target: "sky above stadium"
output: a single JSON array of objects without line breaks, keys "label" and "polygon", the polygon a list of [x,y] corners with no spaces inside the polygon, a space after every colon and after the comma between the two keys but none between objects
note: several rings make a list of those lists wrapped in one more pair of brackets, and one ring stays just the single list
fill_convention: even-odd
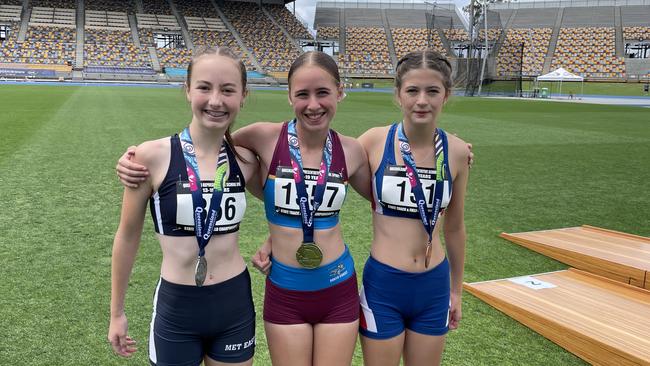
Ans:
[{"label": "sky above stadium", "polygon": [[[317,0],[295,0],[295,9],[298,16],[308,23],[313,30],[313,24],[316,7]],[[464,6],[469,3],[470,0],[452,0],[460,7]],[[287,5],[293,13],[293,2]],[[330,1],[339,1],[337,0],[327,0]],[[429,2],[434,2],[432,1],[426,1]]]}]

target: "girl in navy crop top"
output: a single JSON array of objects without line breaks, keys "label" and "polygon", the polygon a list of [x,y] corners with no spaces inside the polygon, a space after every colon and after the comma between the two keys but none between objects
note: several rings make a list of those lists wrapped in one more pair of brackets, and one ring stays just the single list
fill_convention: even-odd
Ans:
[{"label": "girl in navy crop top", "polygon": [[[192,110],[192,120],[181,134],[145,142],[137,147],[134,157],[148,169],[149,175],[139,186],[125,188],[120,223],[113,243],[111,312],[108,338],[114,351],[121,356],[131,356],[135,351],[135,342],[127,333],[128,328],[124,305],[130,275],[140,241],[148,199],[162,253],[161,276],[156,288],[149,352],[151,364],[182,364],[213,363],[220,359],[251,365],[254,349],[255,315],[247,269],[238,247],[238,228],[246,206],[243,188],[259,169],[256,158],[251,152],[241,148],[235,149],[229,133],[246,95],[245,66],[228,48],[200,48],[192,59],[186,83],[186,95]],[[212,322],[204,309],[220,309],[238,315]],[[224,349],[224,343],[239,343],[247,346],[236,349]]]}]

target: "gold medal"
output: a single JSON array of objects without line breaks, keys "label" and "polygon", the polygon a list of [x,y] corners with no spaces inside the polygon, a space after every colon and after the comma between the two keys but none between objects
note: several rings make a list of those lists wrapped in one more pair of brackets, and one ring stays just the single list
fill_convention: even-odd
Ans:
[{"label": "gold medal", "polygon": [[200,287],[202,286],[205,280],[207,273],[207,261],[204,256],[198,256],[197,261],[195,269],[195,281],[197,286]]},{"label": "gold medal", "polygon": [[309,269],[313,269],[318,267],[322,261],[323,255],[321,249],[314,243],[302,243],[298,249],[296,253],[296,259],[299,264],[303,267]]},{"label": "gold medal", "polygon": [[430,261],[432,244],[429,241],[426,246],[425,255],[425,268],[428,268]]}]

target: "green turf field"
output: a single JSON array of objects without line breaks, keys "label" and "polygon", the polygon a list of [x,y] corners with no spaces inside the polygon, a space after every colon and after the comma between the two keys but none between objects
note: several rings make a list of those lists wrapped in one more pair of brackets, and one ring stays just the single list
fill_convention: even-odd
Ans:
[{"label": "green turf field", "polygon": [[[532,91],[535,87],[540,88],[547,88],[552,96],[559,94],[566,95],[572,93],[576,96],[585,95],[629,96],[649,96],[643,90],[643,83],[613,83],[591,82],[586,82],[581,86],[581,82],[563,82],[560,90],[560,82],[541,82],[536,86],[534,82],[530,81],[523,81],[522,88],[525,91]],[[514,93],[514,81],[493,81],[495,82],[483,86],[483,91],[482,95],[486,95],[498,93]]]},{"label": "green turf field", "polygon": [[[109,313],[111,244],[118,223],[122,188],[114,175],[115,162],[126,146],[177,132],[191,119],[182,90],[134,88],[17,86],[0,85],[0,186],[0,365],[144,365],[147,361],[147,343],[153,292],[159,271],[160,254],[149,216],[127,296],[126,308],[132,336],[140,343],[137,355],[127,361],[114,356],[106,340]],[[466,205],[467,247],[466,280],[471,282],[560,270],[567,266],[496,237],[501,231],[525,231],[587,224],[650,236],[650,168],[650,110],[641,108],[529,101],[454,98],[447,106],[440,125],[475,145],[476,163],[472,169]],[[463,318],[460,329],[449,334],[444,365],[582,365],[581,360],[470,295],[463,294]],[[350,93],[340,107],[334,126],[340,133],[357,136],[371,126],[386,124],[400,116],[390,93]],[[340,219],[360,273],[371,241],[370,205],[354,193],[350,195]],[[291,116],[284,92],[253,91],[238,121],[238,126],[257,120],[279,121]],[[266,236],[262,204],[251,197],[241,232],[241,252],[248,259]],[[270,365],[261,319],[263,277],[251,268],[258,319],[256,365]],[[361,350],[357,348],[353,365],[362,365]]]},{"label": "green turf field", "polygon": [[[585,82],[582,87],[580,82],[563,82],[561,91],[561,93],[567,95],[571,92],[576,95],[580,95],[582,92],[582,88],[584,88],[584,95],[602,95],[625,96],[648,96],[648,94],[643,91],[644,83],[613,83],[591,82]],[[549,89],[552,94],[560,93],[559,84],[558,82],[539,82],[538,87],[542,88],[544,87]],[[533,82],[524,82],[522,88],[525,90],[530,90],[535,87]]]},{"label": "green turf field", "polygon": [[[597,82],[584,82],[584,95],[601,95],[624,96],[649,96],[643,90],[644,83],[619,83]],[[493,81],[495,82],[482,86],[483,91],[482,95],[487,95],[497,93],[514,93],[514,82],[510,81]],[[395,85],[393,79],[350,79],[349,82],[353,83],[354,87],[360,87],[361,83],[368,82],[373,83],[374,88],[391,88]],[[564,82],[562,85],[562,94],[568,95],[570,91],[576,95],[580,95],[582,91],[581,86],[579,82]],[[552,95],[559,93],[559,83],[555,82],[540,82],[538,88],[548,88]],[[523,90],[531,90],[535,87],[534,82],[530,81],[523,81],[522,86]],[[463,88],[458,89],[463,91]]]}]

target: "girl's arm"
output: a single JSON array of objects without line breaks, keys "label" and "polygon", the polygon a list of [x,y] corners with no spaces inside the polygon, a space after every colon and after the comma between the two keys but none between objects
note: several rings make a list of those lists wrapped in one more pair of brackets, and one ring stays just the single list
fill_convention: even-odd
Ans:
[{"label": "girl's arm", "polygon": [[233,132],[232,137],[235,145],[243,147],[251,151],[257,156],[261,156],[263,148],[268,148],[268,144],[273,143],[272,147],[274,147],[282,125],[281,123],[265,122],[258,122],[239,128],[237,131]]},{"label": "girl's arm", "polygon": [[265,241],[252,257],[251,261],[255,268],[257,268],[262,274],[267,275],[269,274],[271,266],[272,244],[270,234]]},{"label": "girl's arm", "polygon": [[368,156],[365,149],[359,141],[353,138],[339,135],[343,144],[346,161],[349,171],[349,183],[361,196],[368,200],[372,200],[371,187],[371,180],[370,169],[368,161]]},{"label": "girl's arm", "polygon": [[236,145],[236,152],[246,161],[238,160],[238,163],[244,175],[246,183],[246,189],[258,199],[263,200],[264,198],[262,185],[260,175],[260,164],[258,158],[250,150]]},{"label": "girl's arm", "polygon": [[[128,324],[124,309],[125,297],[131,272],[140,242],[146,209],[147,201],[152,191],[151,179],[148,178],[136,188],[126,187],[124,191],[120,223],[114,239],[112,254],[111,279],[111,290],[110,323],[108,334],[108,339],[117,354],[127,357],[136,352],[135,341],[128,336]],[[137,148],[138,156],[148,156],[146,143]]]},{"label": "girl's arm", "polygon": [[[265,122],[258,122],[243,127],[239,129],[232,134],[234,144],[249,150],[256,156],[261,156],[264,149],[270,146],[274,147],[282,124],[277,123]],[[130,146],[119,159],[116,168],[116,172],[122,184],[127,187],[137,188],[139,184],[145,181],[150,173],[145,165],[140,164],[135,161],[136,157],[136,146]],[[255,191],[251,190],[251,193],[258,197]]]},{"label": "girl's arm", "polygon": [[450,160],[453,165],[457,167],[457,172],[453,182],[451,202],[445,212],[445,216],[443,226],[447,255],[449,259],[451,270],[451,303],[449,329],[456,329],[462,317],[461,306],[461,301],[465,256],[465,252],[466,234],[464,220],[464,202],[469,173],[469,165],[467,164],[469,157],[469,151],[466,145],[462,140],[455,138],[457,140],[452,143],[450,140],[450,147],[451,155]]}]

